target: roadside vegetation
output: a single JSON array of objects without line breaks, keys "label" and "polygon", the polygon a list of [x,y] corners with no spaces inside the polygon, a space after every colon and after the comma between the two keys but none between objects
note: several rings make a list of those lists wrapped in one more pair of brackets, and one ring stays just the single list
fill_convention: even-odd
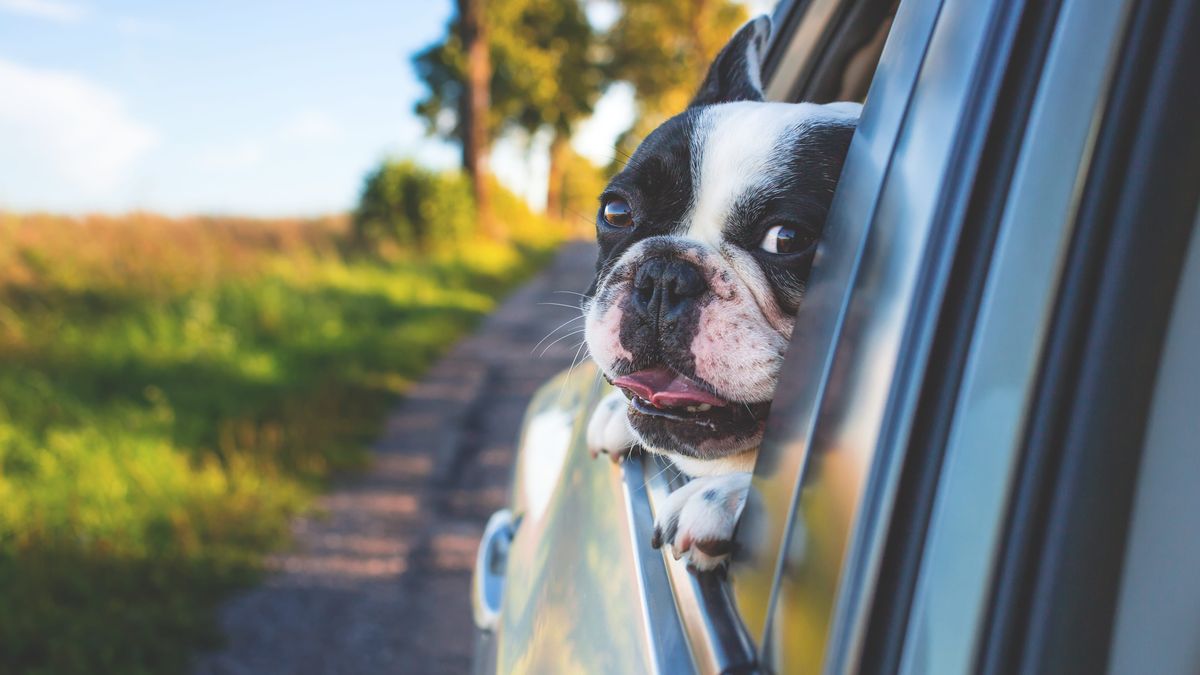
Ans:
[{"label": "roadside vegetation", "polygon": [[[229,590],[253,581],[265,553],[287,543],[287,524],[333,472],[360,466],[388,404],[506,291],[542,262],[563,235],[563,228],[529,212],[520,201],[497,188],[494,207],[510,228],[507,241],[480,239],[473,230],[468,186],[455,174],[433,174],[402,163],[380,169],[400,185],[419,181],[439,194],[440,206],[423,215],[388,211],[314,220],[174,219],[148,214],[86,218],[0,214],[0,616],[0,672],[123,673],[181,671],[195,648],[218,644],[213,609]],[[454,228],[440,228],[441,207],[458,209]]]}]

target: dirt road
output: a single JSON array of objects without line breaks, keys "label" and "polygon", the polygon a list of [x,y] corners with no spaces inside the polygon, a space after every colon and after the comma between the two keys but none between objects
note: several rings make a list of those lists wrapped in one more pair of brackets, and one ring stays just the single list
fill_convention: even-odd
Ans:
[{"label": "dirt road", "polygon": [[583,291],[590,282],[596,253],[592,244],[570,244],[544,272],[509,297],[473,334],[455,346],[404,399],[389,417],[370,470],[339,483],[320,502],[319,513],[295,523],[295,550],[271,558],[272,575],[259,587],[231,600],[220,617],[227,639],[226,650],[199,657],[194,671],[201,674],[334,673],[454,673],[468,670],[473,638],[467,591],[477,543],[488,515],[504,505],[514,444],[524,406],[541,382],[570,364],[582,336],[575,335],[554,344],[540,357],[532,349],[541,337],[579,312],[543,303],[577,304],[579,297],[555,291]]}]

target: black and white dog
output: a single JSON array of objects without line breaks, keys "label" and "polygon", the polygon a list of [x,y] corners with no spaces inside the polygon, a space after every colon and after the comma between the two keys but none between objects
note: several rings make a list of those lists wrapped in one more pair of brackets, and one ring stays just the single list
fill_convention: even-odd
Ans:
[{"label": "black and white dog", "polygon": [[718,567],[729,553],[732,534],[745,499],[762,432],[826,216],[860,110],[859,103],[797,104],[763,102],[761,59],[771,24],[762,16],[743,27],[716,58],[692,104],[649,135],[602,194],[597,224],[600,253],[597,275],[584,306],[587,343],[593,358],[617,390],[604,399],[588,425],[588,443],[592,451],[620,455],[636,444],[665,455],[693,480],[670,495],[657,517],[654,546],[668,545],[698,571]]}]

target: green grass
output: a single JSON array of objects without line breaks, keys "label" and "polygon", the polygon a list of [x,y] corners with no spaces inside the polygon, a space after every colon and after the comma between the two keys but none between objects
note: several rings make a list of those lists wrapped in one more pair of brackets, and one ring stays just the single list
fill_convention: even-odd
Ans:
[{"label": "green grass", "polygon": [[264,553],[287,544],[287,519],[303,509],[331,472],[362,466],[365,443],[373,437],[390,402],[504,293],[548,256],[551,242],[528,245],[471,244],[454,251],[385,263],[349,257],[339,251],[340,224],[221,223],[208,221],[90,222],[0,216],[0,428],[0,671],[62,673],[183,671],[195,649],[218,645],[214,607],[229,591],[254,581]]}]

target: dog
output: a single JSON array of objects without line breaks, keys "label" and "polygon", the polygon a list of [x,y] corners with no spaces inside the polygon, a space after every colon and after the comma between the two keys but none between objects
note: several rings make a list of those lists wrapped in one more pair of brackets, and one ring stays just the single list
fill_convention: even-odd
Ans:
[{"label": "dog", "polygon": [[668,546],[677,559],[686,555],[689,568],[700,572],[720,567],[731,552],[733,533],[746,499],[759,443],[824,223],[861,108],[858,103],[808,104],[765,102],[761,78],[762,60],[771,25],[764,15],[743,26],[717,56],[689,107],[650,133],[602,193],[597,218],[598,261],[596,277],[584,300],[586,345],[605,378],[617,388],[601,401],[587,425],[588,449],[620,458],[635,446],[667,456],[691,480],[666,499],[656,516],[653,547]]}]

